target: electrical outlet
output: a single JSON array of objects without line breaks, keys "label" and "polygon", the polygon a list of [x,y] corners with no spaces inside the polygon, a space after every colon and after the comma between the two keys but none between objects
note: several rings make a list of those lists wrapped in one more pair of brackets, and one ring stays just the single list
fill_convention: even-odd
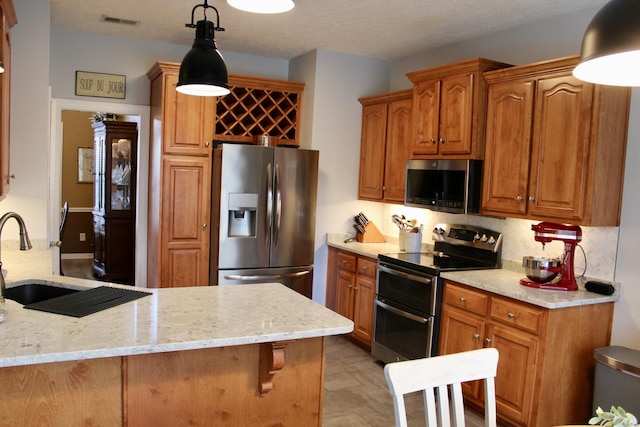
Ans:
[{"label": "electrical outlet", "polygon": [[86,233],[80,233],[79,236],[79,240],[82,241],[86,241]]}]

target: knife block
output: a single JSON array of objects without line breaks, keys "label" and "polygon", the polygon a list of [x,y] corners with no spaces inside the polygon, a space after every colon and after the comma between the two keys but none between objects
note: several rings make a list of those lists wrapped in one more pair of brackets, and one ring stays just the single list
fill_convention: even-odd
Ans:
[{"label": "knife block", "polygon": [[357,233],[356,237],[358,242],[367,243],[382,243],[386,242],[384,235],[380,232],[373,222],[370,222],[364,227],[365,231],[364,233]]}]

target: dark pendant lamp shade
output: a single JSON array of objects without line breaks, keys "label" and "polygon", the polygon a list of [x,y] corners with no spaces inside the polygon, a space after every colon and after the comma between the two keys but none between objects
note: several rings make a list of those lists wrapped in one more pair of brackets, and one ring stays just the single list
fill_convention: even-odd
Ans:
[{"label": "dark pendant lamp shade", "polygon": [[596,14],[587,28],[583,39],[581,53],[581,61],[573,72],[574,76],[585,81],[598,84],[618,86],[640,86],[640,0],[611,0]]},{"label": "dark pendant lamp shade", "polygon": [[222,56],[216,47],[214,37],[214,24],[206,19],[197,22],[196,35],[192,48],[186,55],[181,63],[176,90],[187,95],[206,96],[223,96],[229,93],[228,76],[226,65]]}]

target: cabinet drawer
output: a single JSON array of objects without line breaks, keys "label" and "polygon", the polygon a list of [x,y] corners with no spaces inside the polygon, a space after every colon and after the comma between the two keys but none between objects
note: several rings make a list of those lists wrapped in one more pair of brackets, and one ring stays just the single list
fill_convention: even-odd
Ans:
[{"label": "cabinet drawer", "polygon": [[451,282],[446,282],[445,295],[445,303],[468,311],[482,315],[486,315],[488,311],[489,301],[489,296],[479,292],[471,290],[467,288],[451,284]]},{"label": "cabinet drawer", "polygon": [[491,302],[491,310],[490,315],[492,319],[517,327],[536,334],[541,333],[544,314],[542,310],[510,300],[492,297]]},{"label": "cabinet drawer", "polygon": [[373,260],[365,258],[358,258],[357,263],[357,271],[359,275],[366,276],[374,279],[376,278],[376,274],[377,262]]},{"label": "cabinet drawer", "polygon": [[342,252],[338,252],[338,268],[345,270],[356,272],[356,255],[348,253]]}]

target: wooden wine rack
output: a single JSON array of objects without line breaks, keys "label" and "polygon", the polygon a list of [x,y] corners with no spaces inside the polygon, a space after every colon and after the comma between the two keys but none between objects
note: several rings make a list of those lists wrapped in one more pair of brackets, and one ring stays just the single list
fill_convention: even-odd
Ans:
[{"label": "wooden wine rack", "polygon": [[304,83],[230,75],[229,82],[231,90],[230,94],[217,100],[216,111],[216,125],[215,136],[217,140],[224,140],[240,142],[256,142],[256,137],[265,135],[276,139],[278,145],[299,146],[302,99]]}]

